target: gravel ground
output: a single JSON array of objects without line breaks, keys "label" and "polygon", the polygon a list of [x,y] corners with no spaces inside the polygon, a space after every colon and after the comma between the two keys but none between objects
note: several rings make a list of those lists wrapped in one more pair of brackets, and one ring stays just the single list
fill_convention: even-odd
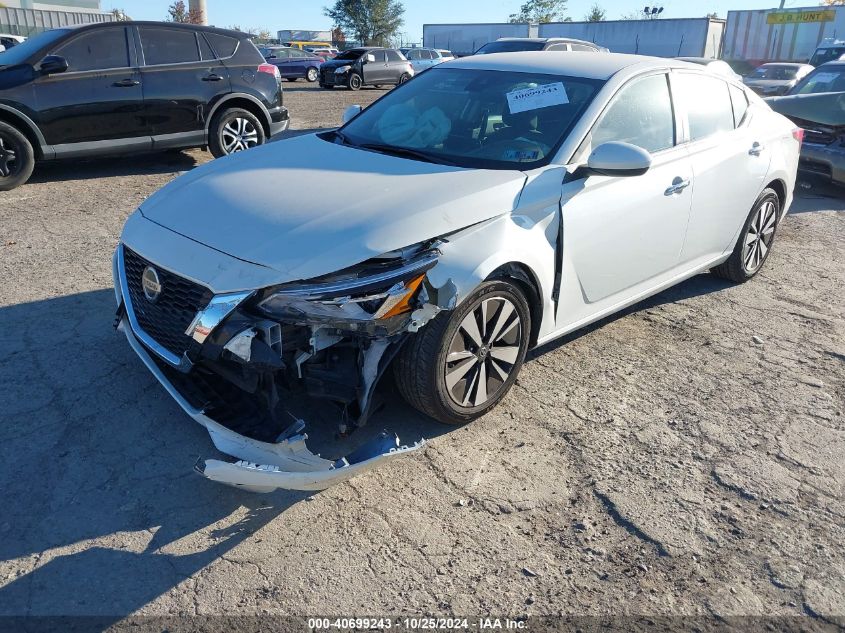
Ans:
[{"label": "gravel ground", "polygon": [[[0,553],[0,615],[101,615],[116,621],[129,614],[357,614],[802,615],[813,625],[845,614],[845,401],[845,201],[830,187],[802,188],[762,274],[739,287],[702,275],[597,325],[533,353],[515,388],[496,411],[463,429],[438,428],[425,451],[311,497],[296,493],[253,495],[210,483],[190,471],[197,456],[214,454],[208,434],[180,411],[111,327],[114,311],[109,260],[125,218],[147,195],[210,156],[193,151],[132,158],[39,166],[30,185],[0,195]],[[320,91],[301,83],[285,88],[297,129],[334,126],[349,103],[369,103],[384,91]],[[392,400],[378,422],[415,420],[409,408]]]}]

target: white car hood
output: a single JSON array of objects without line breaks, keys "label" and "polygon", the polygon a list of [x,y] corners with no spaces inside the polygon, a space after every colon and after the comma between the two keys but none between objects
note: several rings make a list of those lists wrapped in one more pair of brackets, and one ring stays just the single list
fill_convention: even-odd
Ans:
[{"label": "white car hood", "polygon": [[439,236],[514,210],[526,179],[521,171],[466,169],[433,164],[356,149],[326,141],[312,134],[271,144],[203,165],[167,185],[141,205],[141,213],[147,218],[179,234],[234,257],[279,271],[285,280],[306,279],[338,270],[380,254]]}]

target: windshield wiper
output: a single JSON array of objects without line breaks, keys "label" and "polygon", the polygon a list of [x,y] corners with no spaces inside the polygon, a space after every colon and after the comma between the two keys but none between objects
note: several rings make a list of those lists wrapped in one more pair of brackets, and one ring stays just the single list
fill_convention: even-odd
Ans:
[{"label": "windshield wiper", "polygon": [[421,160],[432,163],[453,166],[458,166],[454,162],[420,151],[408,148],[384,144],[370,143],[364,143],[355,146],[360,148],[398,156],[405,156]]}]

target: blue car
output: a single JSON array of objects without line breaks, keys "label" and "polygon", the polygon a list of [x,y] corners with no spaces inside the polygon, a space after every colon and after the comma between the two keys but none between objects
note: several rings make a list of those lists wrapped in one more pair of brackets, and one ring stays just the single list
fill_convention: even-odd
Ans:
[{"label": "blue car", "polygon": [[316,82],[319,76],[319,67],[326,60],[322,57],[296,48],[288,47],[274,46],[270,47],[259,47],[267,62],[274,65],[279,69],[282,78],[292,81],[303,78],[310,82]]}]

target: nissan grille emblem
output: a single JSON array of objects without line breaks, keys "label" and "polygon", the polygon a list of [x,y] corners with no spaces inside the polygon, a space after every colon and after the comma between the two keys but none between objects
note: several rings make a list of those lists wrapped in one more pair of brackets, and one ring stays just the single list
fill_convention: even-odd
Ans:
[{"label": "nissan grille emblem", "polygon": [[148,301],[153,302],[157,300],[161,293],[162,288],[157,271],[152,266],[147,266],[142,273],[142,285],[145,297]]}]

